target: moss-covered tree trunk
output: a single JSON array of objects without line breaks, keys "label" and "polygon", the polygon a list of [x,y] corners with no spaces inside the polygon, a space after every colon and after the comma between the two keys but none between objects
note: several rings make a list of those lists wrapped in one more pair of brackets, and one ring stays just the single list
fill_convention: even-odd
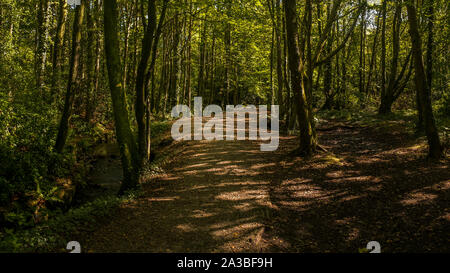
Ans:
[{"label": "moss-covered tree trunk", "polygon": [[120,52],[118,32],[118,17],[117,4],[116,0],[107,0],[103,2],[104,4],[104,27],[105,51],[109,82],[112,100],[115,123],[117,139],[120,149],[121,158],[124,178],[119,194],[123,194],[124,192],[137,186],[139,179],[139,159],[137,146],[131,130],[127,106],[126,93],[122,86],[121,78],[122,67],[120,61]]},{"label": "moss-covered tree trunk", "polygon": [[432,158],[440,158],[442,155],[442,147],[440,141],[433,114],[431,102],[431,91],[428,84],[424,67],[421,36],[420,36],[416,11],[414,4],[407,0],[406,4],[407,8],[409,25],[412,44],[412,50],[415,72],[415,78],[416,92],[417,92],[421,107],[421,111],[423,115],[425,128],[429,146],[429,156]]},{"label": "moss-covered tree trunk", "polygon": [[298,41],[299,41],[297,17],[296,10],[296,0],[287,0],[282,3],[284,3],[284,7],[286,19],[287,41],[288,48],[289,68],[291,72],[291,83],[294,96],[299,123],[300,135],[300,144],[299,151],[301,155],[310,156],[315,151],[317,143],[312,122],[312,118],[303,79],[304,67],[301,57]]}]

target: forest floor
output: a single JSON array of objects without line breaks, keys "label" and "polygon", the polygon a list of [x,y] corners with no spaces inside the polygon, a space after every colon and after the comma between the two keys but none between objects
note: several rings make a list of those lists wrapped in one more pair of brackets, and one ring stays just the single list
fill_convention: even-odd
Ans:
[{"label": "forest floor", "polygon": [[167,170],[167,174],[161,175],[145,185],[142,196],[121,206],[111,218],[100,223],[94,232],[80,234],[68,239],[81,241],[83,252],[318,252],[359,252],[370,241],[380,241],[382,252],[449,252],[450,210],[450,166],[448,157],[438,162],[426,160],[426,142],[402,131],[401,125],[392,126],[388,129],[346,122],[341,120],[325,120],[319,127],[319,142],[329,151],[320,153],[308,160],[286,155],[296,147],[297,138],[292,136],[280,136],[280,148],[275,152],[261,152],[259,142],[239,141],[188,142],[177,146],[179,151]]}]

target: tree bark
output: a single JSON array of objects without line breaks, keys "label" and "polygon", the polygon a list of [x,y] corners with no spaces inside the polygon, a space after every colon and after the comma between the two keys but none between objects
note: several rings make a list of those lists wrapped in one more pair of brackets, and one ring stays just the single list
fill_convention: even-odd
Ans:
[{"label": "tree bark", "polygon": [[427,80],[423,62],[422,43],[417,20],[416,8],[413,3],[407,1],[406,4],[410,29],[410,33],[412,45],[412,55],[414,60],[415,74],[415,79],[416,91],[418,94],[419,99],[421,103],[421,110],[423,114],[425,129],[429,146],[429,157],[436,159],[441,157],[443,150],[440,141],[433,114],[431,102],[431,91],[427,82]]},{"label": "tree bark", "polygon": [[284,0],[284,8],[286,19],[287,40],[289,61],[289,68],[291,72],[291,83],[294,95],[299,123],[300,129],[300,142],[299,153],[306,156],[310,156],[316,149],[317,141],[312,123],[312,115],[308,103],[306,91],[304,87],[303,74],[305,69],[301,58],[302,54],[301,54],[298,42],[299,41],[298,26],[296,10],[296,0]]},{"label": "tree bark", "polygon": [[60,61],[63,47],[67,16],[68,12],[67,7],[67,0],[60,0],[59,3],[57,26],[56,32],[54,40],[54,44],[52,60],[52,69],[51,92],[51,98],[53,101],[57,90],[57,84],[59,80],[60,72]]},{"label": "tree bark", "polygon": [[382,18],[381,49],[382,50],[381,57],[381,97],[382,103],[381,101],[379,112],[381,112],[381,105],[385,104],[384,103],[383,101],[386,94],[386,15],[387,11],[386,10],[387,0],[381,0],[383,1],[382,6]]},{"label": "tree bark", "polygon": [[372,47],[371,58],[369,66],[369,70],[367,82],[366,87],[367,96],[369,96],[371,88],[372,73],[375,62],[377,50],[377,44],[379,33],[380,27],[380,23],[381,11],[379,11],[379,12],[376,25],[377,25],[373,43]]},{"label": "tree bark", "polygon": [[80,44],[82,35],[81,28],[84,20],[85,0],[82,0],[80,5],[76,7],[75,15],[75,19],[73,27],[72,40],[72,49],[70,62],[69,69],[69,76],[66,94],[64,107],[61,119],[59,125],[58,134],[56,140],[55,149],[58,153],[62,153],[67,139],[71,115],[75,97],[75,89],[78,84],[78,77],[80,58]]},{"label": "tree bark", "polygon": [[399,59],[400,45],[400,36],[401,14],[401,3],[396,1],[396,7],[393,21],[392,26],[392,57],[391,61],[390,74],[388,80],[388,85],[383,94],[382,92],[381,102],[379,110],[379,114],[386,114],[391,113],[391,109],[394,102],[394,84],[396,80]]},{"label": "tree bark", "polygon": [[149,158],[148,152],[146,132],[146,122],[145,117],[146,111],[145,82],[145,78],[148,71],[148,66],[151,54],[154,33],[156,28],[156,9],[155,0],[150,0],[148,4],[148,22],[142,43],[142,47],[141,56],[138,68],[136,80],[136,95],[135,108],[136,120],[138,128],[138,146],[140,158],[140,162],[139,165],[142,166],[147,158]]},{"label": "tree bark", "polygon": [[122,194],[131,189],[135,188],[139,181],[139,160],[138,149],[131,130],[127,107],[126,93],[121,84],[121,77],[122,67],[120,61],[120,49],[118,33],[118,17],[117,4],[116,0],[103,1],[104,7],[104,25],[105,47],[106,62],[108,71],[109,85],[111,93],[117,138],[120,149],[121,158],[124,177],[119,193]]},{"label": "tree bark", "polygon": [[37,17],[36,40],[36,51],[35,62],[36,82],[37,88],[41,89],[44,82],[44,72],[46,63],[47,55],[47,38],[48,32],[49,4],[49,0],[39,0],[37,8]]}]

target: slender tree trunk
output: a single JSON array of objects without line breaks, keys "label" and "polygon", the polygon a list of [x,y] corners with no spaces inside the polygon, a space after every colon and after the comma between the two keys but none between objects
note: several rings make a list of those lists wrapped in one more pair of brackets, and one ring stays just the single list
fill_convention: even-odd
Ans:
[{"label": "slender tree trunk", "polygon": [[[330,110],[332,109],[334,105],[333,100],[334,94],[332,88],[332,59],[329,59],[324,65],[324,71],[325,69],[324,76],[324,83],[323,90],[325,97],[325,103],[323,107],[323,109]],[[330,35],[325,48],[325,52],[326,54],[330,54],[334,37],[334,32],[333,30],[333,35]]]},{"label": "slender tree trunk", "polygon": [[179,81],[180,73],[179,75],[180,69],[180,38],[181,34],[180,19],[179,20],[180,14],[176,13],[173,27],[173,52],[172,63],[171,86],[170,93],[172,104],[171,102],[171,106],[177,104],[179,99],[180,89]]},{"label": "slender tree trunk", "polygon": [[84,20],[85,0],[82,0],[80,5],[76,7],[74,26],[73,24],[72,49],[70,63],[70,67],[68,83],[66,94],[64,107],[61,119],[59,125],[58,134],[56,139],[55,150],[60,154],[63,150],[68,136],[69,124],[70,120],[75,97],[75,88],[77,88],[78,82],[78,77],[80,58],[80,50],[81,52],[80,44],[82,35],[81,28]]},{"label": "slender tree trunk", "polygon": [[361,29],[360,34],[360,46],[359,59],[359,90],[360,94],[364,93],[364,88],[365,80],[364,75],[365,77],[365,59],[364,61],[365,55],[365,30],[366,20],[365,22],[366,9],[364,9],[361,20],[361,26],[360,24]]},{"label": "slender tree trunk", "polygon": [[393,21],[392,38],[392,57],[390,70],[390,74],[388,80],[388,84],[387,88],[382,96],[379,111],[380,114],[386,114],[391,112],[391,109],[394,102],[394,84],[396,81],[398,65],[399,60],[400,44],[400,36],[401,14],[401,3],[396,1],[396,7]]},{"label": "slender tree trunk", "polygon": [[60,0],[59,3],[58,12],[57,27],[55,36],[54,40],[54,44],[52,60],[52,69],[51,92],[51,100],[55,100],[54,99],[57,89],[57,84],[59,80],[60,74],[60,61],[63,47],[67,16],[68,11],[67,8],[67,0]]},{"label": "slender tree trunk", "polygon": [[406,3],[412,46],[412,55],[414,60],[415,74],[415,81],[416,89],[421,105],[421,110],[423,114],[425,129],[429,146],[429,158],[441,158],[443,150],[440,141],[433,114],[431,102],[431,91],[427,82],[426,74],[423,62],[422,43],[417,20],[416,8],[411,2],[407,1]]},{"label": "slender tree trunk", "polygon": [[85,120],[89,123],[91,120],[93,113],[93,103],[92,98],[96,95],[94,94],[95,80],[94,73],[96,64],[95,61],[95,49],[94,44],[96,40],[96,24],[94,18],[97,14],[95,7],[92,9],[90,4],[86,5],[87,27],[88,25],[87,34],[87,56],[86,60],[87,64],[87,68],[86,70],[87,74],[85,86],[86,96]]},{"label": "slender tree trunk", "polygon": [[201,40],[199,46],[199,52],[200,56],[199,65],[199,72],[198,77],[197,92],[198,96],[203,96],[203,92],[205,74],[205,64],[206,38],[207,23],[206,22],[206,17],[205,15],[202,28],[203,28],[201,36]]},{"label": "slender tree trunk", "polygon": [[192,0],[190,0],[189,3],[190,18],[189,21],[189,28],[187,56],[187,79],[186,81],[188,97],[188,104],[189,108],[191,108],[192,96],[191,73],[192,61],[192,32],[193,24],[192,7]]},{"label": "slender tree trunk", "polygon": [[227,0],[226,2],[226,6],[227,20],[225,32],[225,49],[226,53],[225,62],[225,82],[226,86],[225,97],[225,105],[227,105],[229,101],[229,95],[231,87],[231,76],[230,78],[232,62],[231,57],[231,24],[228,22],[231,20],[232,4],[232,0]]},{"label": "slender tree trunk", "polygon": [[122,78],[123,76],[122,83],[123,87],[126,91],[127,87],[127,82],[128,70],[129,62],[128,60],[129,54],[130,34],[132,26],[132,17],[136,17],[138,15],[134,14],[134,12],[135,7],[134,6],[135,2],[133,1],[134,2],[130,2],[130,8],[126,2],[126,8],[124,12],[126,17],[124,28],[124,36],[123,57],[123,69]]},{"label": "slender tree trunk", "polygon": [[49,0],[39,0],[37,8],[37,17],[36,40],[36,51],[35,62],[36,80],[36,84],[39,89],[42,87],[44,79],[44,73],[46,61],[47,51],[47,43],[46,39],[48,34],[48,24],[47,26],[49,11],[48,12],[49,4]]},{"label": "slender tree trunk", "polygon": [[93,82],[94,84],[94,88],[88,116],[93,117],[95,113],[97,104],[98,92],[100,88],[101,72],[104,68],[101,61],[102,55],[102,44],[101,25],[101,19],[99,18],[101,7],[99,1],[95,1],[94,4],[95,17],[94,24],[96,41],[95,56],[95,69]]},{"label": "slender tree trunk", "polygon": [[276,10],[275,15],[276,13],[275,21],[276,19],[276,29],[275,27],[276,33],[275,31],[276,37],[276,46],[277,68],[277,83],[278,87],[277,92],[277,104],[279,105],[280,109],[279,108],[280,114],[279,112],[280,117],[283,117],[284,110],[283,93],[283,87],[284,85],[283,80],[282,61],[281,28],[281,14],[280,1],[276,0],[275,8]]},{"label": "slender tree trunk", "polygon": [[384,101],[386,94],[386,15],[387,11],[386,10],[387,0],[381,0],[383,1],[382,6],[382,23],[381,44],[381,52],[382,50],[381,57],[381,100],[379,112],[381,112],[381,106],[385,104]]},{"label": "slender tree trunk", "polygon": [[273,26],[272,31],[271,45],[270,58],[270,78],[271,96],[271,104],[274,105],[276,100],[275,99],[275,91],[273,81],[273,72],[274,54],[274,43],[275,29]]},{"label": "slender tree trunk", "polygon": [[[155,84],[154,86],[155,68],[156,62],[158,55],[158,47],[160,38],[162,33],[162,29],[165,19],[167,9],[167,5],[169,1],[164,1],[159,20],[158,25],[156,29],[155,35],[153,43],[151,62],[150,64],[149,71],[147,74],[147,78],[146,82],[147,84],[148,85],[148,79],[152,78],[151,79],[152,81],[151,100],[151,105],[150,105],[152,114],[154,111],[154,94]],[[146,90],[148,90],[148,86],[146,88]],[[145,96],[148,96],[148,92],[147,95]]]},{"label": "slender tree trunk", "polygon": [[140,166],[142,166],[146,159],[149,158],[148,152],[146,132],[146,122],[145,117],[146,111],[145,82],[145,77],[148,71],[148,66],[151,54],[154,33],[156,28],[156,9],[155,0],[150,0],[148,4],[148,22],[142,43],[142,47],[141,56],[138,68],[136,80],[136,97],[135,106],[136,120],[138,127],[138,144],[140,159]]},{"label": "slender tree trunk", "polygon": [[215,71],[216,67],[215,60],[215,51],[216,53],[215,44],[216,38],[214,34],[213,35],[213,39],[211,47],[211,61],[210,59],[211,65],[211,70],[210,85],[209,83],[211,94],[210,92],[209,104],[213,104],[215,99]]},{"label": "slender tree trunk", "polygon": [[371,88],[372,73],[375,63],[376,56],[377,50],[377,44],[379,33],[380,28],[380,24],[381,10],[378,15],[377,21],[376,25],[377,25],[373,43],[372,47],[371,58],[369,66],[369,70],[366,88],[367,95],[369,96]]},{"label": "slender tree trunk", "polygon": [[294,109],[293,105],[294,105],[292,97],[293,97],[290,84],[291,84],[291,77],[289,67],[289,63],[288,42],[286,26],[286,18],[284,10],[284,3],[283,6],[283,15],[282,19],[283,35],[283,55],[284,81],[285,87],[287,91],[287,111],[285,111],[287,129],[288,133],[292,130],[294,121],[292,121],[294,116],[297,117],[297,113]]}]

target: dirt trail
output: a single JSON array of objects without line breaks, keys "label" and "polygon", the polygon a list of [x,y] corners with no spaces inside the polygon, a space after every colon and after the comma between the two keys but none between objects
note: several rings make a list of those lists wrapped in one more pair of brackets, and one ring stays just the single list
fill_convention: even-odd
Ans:
[{"label": "dirt trail", "polygon": [[270,182],[265,170],[276,165],[272,161],[271,154],[260,152],[258,143],[242,141],[231,142],[227,141],[207,142],[190,142],[178,156],[170,170],[170,174],[159,178],[145,188],[145,197],[123,207],[111,222],[94,233],[85,244],[88,249],[95,252],[125,251],[140,252],[202,252],[263,251],[268,248],[261,238],[264,231],[264,221],[271,205],[268,191]]},{"label": "dirt trail", "polygon": [[380,132],[367,128],[341,128],[330,122],[334,129],[321,132],[320,141],[331,152],[319,154],[309,161],[285,155],[296,147],[295,137],[281,137],[279,149],[275,152],[261,152],[258,142],[240,141],[189,142],[177,156],[167,175],[158,178],[146,186],[144,196],[121,207],[111,220],[90,234],[86,234],[79,239],[85,251],[92,252],[332,252],[357,252],[370,241],[377,240],[381,243],[383,251],[449,251],[448,236],[450,216],[449,207],[450,173],[447,160],[435,163],[427,163],[423,158],[425,150],[422,143],[403,134]]}]

